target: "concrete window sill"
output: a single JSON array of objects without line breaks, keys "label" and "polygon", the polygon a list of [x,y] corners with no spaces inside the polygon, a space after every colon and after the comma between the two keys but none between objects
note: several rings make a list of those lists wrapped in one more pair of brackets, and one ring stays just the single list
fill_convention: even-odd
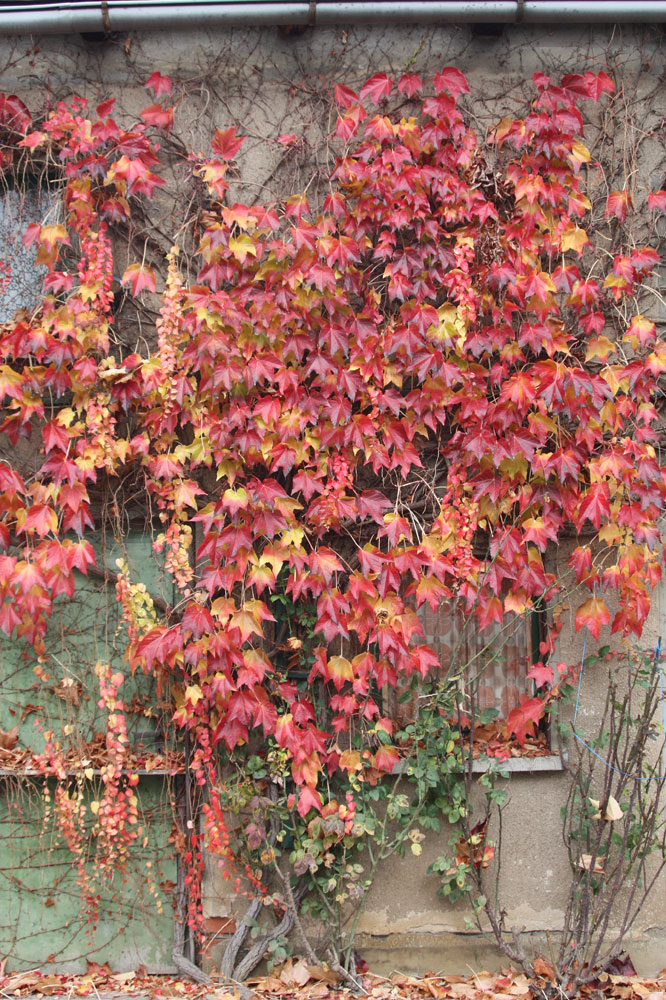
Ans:
[{"label": "concrete window sill", "polygon": [[[565,770],[567,762],[559,753],[555,752],[547,756],[527,757],[512,757],[500,762],[502,770],[511,773],[529,774],[561,772]],[[490,767],[490,758],[477,758],[472,762],[472,773],[485,773]],[[409,761],[405,760],[397,763],[391,772],[395,775],[405,773],[409,765]]]},{"label": "concrete window sill", "polygon": [[[530,774],[540,772],[560,772],[565,769],[566,763],[558,752],[547,756],[527,757],[512,757],[502,762],[502,769],[512,773],[525,773]],[[472,766],[473,773],[483,773],[488,770],[489,764],[488,758],[474,760]]]}]

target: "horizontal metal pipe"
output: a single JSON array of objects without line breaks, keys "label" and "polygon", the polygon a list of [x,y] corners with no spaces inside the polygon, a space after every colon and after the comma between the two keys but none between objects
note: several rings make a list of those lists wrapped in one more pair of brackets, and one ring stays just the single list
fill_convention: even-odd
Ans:
[{"label": "horizontal metal pipe", "polygon": [[88,32],[183,29],[201,27],[224,27],[296,24],[326,26],[368,23],[432,23],[453,24],[480,22],[513,23],[666,23],[666,0],[526,0],[522,4],[517,0],[345,0],[290,0],[286,3],[279,0],[227,0],[220,2],[201,0],[186,3],[162,2],[158,0],[109,0],[106,4],[91,2],[52,4],[26,4],[0,7],[0,36],[35,34],[62,34]]}]

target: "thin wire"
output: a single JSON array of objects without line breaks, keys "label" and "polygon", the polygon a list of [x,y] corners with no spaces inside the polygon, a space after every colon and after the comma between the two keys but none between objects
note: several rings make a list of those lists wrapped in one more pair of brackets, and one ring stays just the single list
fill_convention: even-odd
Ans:
[{"label": "thin wire", "polygon": [[664,763],[664,774],[656,776],[652,775],[647,776],[631,774],[620,769],[611,764],[587,743],[575,730],[579,706],[588,631],[586,627],[578,683],[573,724],[575,739],[605,765],[609,769],[623,776],[639,781],[662,780],[666,777],[666,706],[664,702],[663,669],[661,665],[661,637],[659,637],[654,653],[655,666],[659,663],[659,677],[663,725],[665,740],[662,750],[662,759]]}]

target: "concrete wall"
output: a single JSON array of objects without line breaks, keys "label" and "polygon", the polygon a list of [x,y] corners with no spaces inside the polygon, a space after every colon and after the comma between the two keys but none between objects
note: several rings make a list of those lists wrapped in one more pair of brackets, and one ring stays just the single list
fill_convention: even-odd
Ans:
[{"label": "concrete wall", "polygon": [[[275,29],[128,34],[97,43],[75,36],[0,41],[0,89],[20,95],[30,107],[38,107],[44,79],[54,99],[78,91],[94,100],[116,95],[120,112],[142,109],[150,100],[141,84],[155,68],[185,85],[186,95],[178,107],[176,128],[196,147],[206,148],[214,128],[237,123],[247,136],[234,193],[242,202],[264,201],[310,185],[310,193],[324,189],[324,174],[333,154],[321,141],[331,122],[330,81],[340,80],[355,88],[375,72],[385,71],[396,77],[408,69],[427,74],[453,63],[467,75],[472,93],[464,103],[480,135],[502,116],[520,112],[526,106],[527,82],[535,71],[553,74],[603,70],[614,75],[621,95],[611,122],[593,108],[588,143],[604,169],[592,174],[594,183],[611,188],[632,185],[637,208],[644,204],[647,191],[664,186],[664,37],[659,27],[580,26],[507,27],[501,37],[479,37],[469,27],[406,26],[341,28],[288,35]],[[430,836],[420,858],[393,859],[381,873],[368,898],[360,921],[358,949],[376,969],[467,971],[500,964],[499,951],[466,928],[464,908],[447,906],[436,896],[436,881],[425,874],[428,863],[444,850],[440,841]],[[505,812],[501,886],[509,926],[517,925],[542,941],[546,931],[558,931],[568,885],[568,868],[560,834],[560,810],[568,781],[562,770],[512,774],[508,784],[510,800]],[[666,947],[666,884],[663,879],[633,929],[628,947],[640,971],[653,973],[663,966]],[[212,868],[205,889],[206,916],[214,919],[240,912],[238,900],[231,899]],[[603,694],[603,681],[585,673],[579,721],[591,731]],[[558,658],[574,662],[580,657],[582,642],[567,621]],[[292,131],[305,140],[302,147],[289,153],[269,139]],[[645,639],[652,643],[663,628],[657,603]],[[186,208],[175,198],[164,206],[176,225]],[[661,298],[652,294],[646,308],[663,319]],[[645,232],[645,242],[660,244],[664,233],[662,221],[655,232]],[[566,553],[559,551],[560,566],[565,567]]]}]

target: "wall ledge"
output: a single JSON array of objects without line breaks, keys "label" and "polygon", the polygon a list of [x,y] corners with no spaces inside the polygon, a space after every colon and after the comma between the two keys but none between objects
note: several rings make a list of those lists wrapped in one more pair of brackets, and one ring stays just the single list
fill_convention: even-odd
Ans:
[{"label": "wall ledge", "polygon": [[[531,757],[526,756],[511,757],[505,760],[486,757],[475,758],[472,763],[472,773],[479,774],[487,772],[492,764],[498,764],[502,770],[511,774],[515,773],[528,774],[562,772],[566,770],[567,760],[559,753],[553,753],[548,755]],[[394,775],[407,774],[410,762],[409,759],[401,761],[395,765],[391,773]]]},{"label": "wall ledge", "polygon": [[[550,755],[533,757],[512,757],[500,762],[502,769],[510,773],[523,773],[530,774],[540,772],[563,772],[566,768],[566,763],[558,752]],[[472,773],[485,773],[494,759],[483,757],[474,760],[472,766]]]}]

